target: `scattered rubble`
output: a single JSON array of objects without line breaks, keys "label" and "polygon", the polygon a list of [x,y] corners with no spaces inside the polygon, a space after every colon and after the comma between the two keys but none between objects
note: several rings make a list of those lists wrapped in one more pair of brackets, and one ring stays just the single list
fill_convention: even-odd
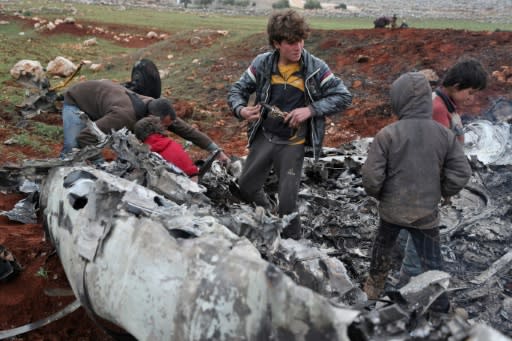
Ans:
[{"label": "scattered rubble", "polygon": [[[478,151],[472,150],[474,174],[468,186],[448,206],[443,208],[442,250],[447,272],[429,272],[415,278],[403,288],[395,288],[391,277],[384,303],[368,302],[359,285],[367,273],[372,237],[378,223],[377,203],[363,192],[359,171],[372,138],[354,141],[339,148],[326,148],[324,157],[316,164],[306,157],[300,201],[300,211],[304,226],[303,240],[281,240],[280,232],[292,217],[278,218],[270,212],[244,204],[237,197],[236,175],[240,171],[243,160],[234,161],[228,169],[215,162],[198,185],[175,172],[126,131],[113,133],[105,142],[118,154],[117,160],[94,167],[83,164],[100,152],[96,147],[85,148],[66,160],[30,161],[23,166],[0,169],[4,184],[20,184],[27,179],[41,183],[40,201],[51,238],[59,253],[74,291],[85,306],[96,314],[121,326],[140,339],[170,335],[177,332],[187,339],[208,338],[218,334],[221,340],[234,335],[265,335],[271,339],[280,339],[284,334],[307,338],[308,330],[333,340],[364,338],[373,340],[395,338],[406,340],[465,339],[470,336],[481,341],[492,335],[498,339],[509,339],[496,330],[510,333],[512,322],[508,318],[509,304],[501,282],[509,276],[510,253],[507,249],[512,235],[512,231],[506,231],[512,217],[509,213],[511,199],[507,190],[512,183],[512,173],[509,167],[486,165],[478,160]],[[432,315],[426,308],[442,292],[448,292],[455,307],[464,308],[468,314]],[[140,321],[150,318],[159,323],[139,325],[122,311],[143,311]],[[130,270],[109,266],[113,258],[132,259]],[[112,277],[125,278],[130,285],[120,291]],[[161,278],[162,271],[175,279],[156,283],[149,279]],[[270,194],[275,190],[275,179],[271,177],[265,187]],[[94,203],[107,201],[117,210],[106,210]],[[148,295],[132,295],[129,290],[143,291]],[[205,318],[215,323],[209,328],[204,328]],[[250,314],[243,313],[235,307],[246,306]],[[180,283],[185,283],[194,291],[184,291]],[[117,300],[110,292],[125,292]],[[230,290],[224,287],[226,277],[230,279]],[[177,304],[184,296],[188,304]],[[155,304],[162,304],[161,310],[154,309]],[[261,297],[255,303],[249,297]],[[133,310],[129,306],[146,307]],[[119,252],[128,252],[119,258]]]}]

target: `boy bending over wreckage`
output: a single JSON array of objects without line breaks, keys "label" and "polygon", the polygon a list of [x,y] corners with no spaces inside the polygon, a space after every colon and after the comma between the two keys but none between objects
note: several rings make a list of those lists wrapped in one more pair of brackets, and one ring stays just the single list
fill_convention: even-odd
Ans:
[{"label": "boy bending over wreckage", "polygon": [[[380,225],[373,245],[369,275],[363,289],[370,299],[376,299],[382,293],[388,273],[391,268],[391,252],[400,231],[404,229],[410,233],[424,270],[441,270],[441,261],[439,229],[439,210],[438,205],[442,197],[452,196],[460,191],[468,181],[471,175],[471,169],[461,145],[452,131],[432,120],[432,90],[424,74],[412,72],[403,75],[393,82],[390,93],[392,107],[399,120],[383,128],[375,137],[370,147],[367,159],[362,168],[363,185],[367,193],[379,200]],[[432,310],[447,312],[450,306],[447,296],[444,292],[431,306]]]},{"label": "boy bending over wreckage", "polygon": [[[97,135],[89,129],[79,116],[83,111],[103,133],[108,134],[113,130],[118,130],[124,127],[132,131],[136,122],[146,116],[153,115],[160,117],[162,125],[172,132],[202,148],[210,152],[216,151],[220,149],[208,136],[189,125],[179,118],[172,120],[169,115],[173,110],[169,100],[164,98],[156,99],[138,94],[121,85],[108,80],[90,80],[75,84],[64,93],[64,103],[62,111],[64,134],[64,143],[60,157],[64,157],[75,148],[82,148],[89,145],[96,145],[99,141]],[[221,151],[216,158],[224,163],[230,159]]]}]

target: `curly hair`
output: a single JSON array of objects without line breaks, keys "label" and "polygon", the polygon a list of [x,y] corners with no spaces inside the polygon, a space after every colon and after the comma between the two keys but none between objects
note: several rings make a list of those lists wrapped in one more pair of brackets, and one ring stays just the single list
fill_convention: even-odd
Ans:
[{"label": "curly hair", "polygon": [[287,10],[283,11],[278,11],[273,13],[268,20],[267,28],[268,40],[271,47],[274,47],[274,42],[281,43],[283,40],[289,43],[294,43],[306,39],[309,35],[310,29],[303,16],[294,10]]},{"label": "curly hair", "polygon": [[156,116],[149,116],[140,120],[135,124],[134,128],[134,132],[136,136],[140,141],[144,142],[147,138],[149,136],[156,133],[164,135],[164,131],[160,122],[160,118]]}]

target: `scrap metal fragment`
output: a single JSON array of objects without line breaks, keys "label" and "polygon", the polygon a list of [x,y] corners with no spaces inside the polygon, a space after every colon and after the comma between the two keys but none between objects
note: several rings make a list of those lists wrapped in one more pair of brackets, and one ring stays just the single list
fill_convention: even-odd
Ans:
[{"label": "scrap metal fragment", "polygon": [[14,208],[9,211],[0,211],[0,215],[6,216],[11,220],[20,222],[26,224],[32,224],[37,222],[36,206],[38,199],[38,193],[39,187],[36,183],[26,180],[20,185],[19,191],[28,194],[27,197],[19,201],[15,204]]},{"label": "scrap metal fragment", "polygon": [[330,257],[326,251],[320,249],[311,242],[305,239],[297,241],[292,239],[286,239],[281,241],[279,248],[271,259],[273,263],[278,264],[288,274],[294,278],[296,282],[313,290],[327,297],[337,297],[342,296],[352,290],[355,286],[348,275],[343,263],[334,257]]},{"label": "scrap metal fragment", "polygon": [[37,217],[35,209],[34,195],[29,195],[29,197],[23,199],[17,202],[12,210],[8,211],[0,211],[0,215],[7,216],[10,220],[20,222],[24,224],[33,224],[37,222]]},{"label": "scrap metal fragment", "polygon": [[511,339],[493,328],[483,324],[477,324],[472,327],[470,331],[468,340],[473,341],[510,341]]},{"label": "scrap metal fragment", "polygon": [[411,312],[415,310],[418,315],[423,315],[433,302],[443,293],[447,291],[451,276],[445,272],[437,270],[430,270],[419,275],[412,277],[408,284],[401,288],[399,292],[407,303],[408,308]]},{"label": "scrap metal fragment", "polygon": [[510,268],[509,266],[512,261],[512,250],[504,255],[499,259],[494,262],[488,269],[475,278],[469,281],[474,284],[480,285],[486,282],[496,274],[500,272],[504,269],[508,270]]}]

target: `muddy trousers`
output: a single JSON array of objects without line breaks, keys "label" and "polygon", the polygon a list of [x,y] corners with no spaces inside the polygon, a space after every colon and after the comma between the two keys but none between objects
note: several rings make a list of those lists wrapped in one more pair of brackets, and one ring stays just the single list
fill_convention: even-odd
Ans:
[{"label": "muddy trousers", "polygon": [[[297,202],[304,156],[304,145],[292,145],[271,143],[260,130],[251,145],[249,153],[243,168],[242,173],[238,181],[241,195],[244,200],[266,208],[271,209],[269,200],[263,189],[264,184],[272,168],[278,177],[278,198],[279,202],[278,213],[281,216],[293,213],[297,211]],[[292,220],[290,224],[283,232],[283,237],[288,238],[300,238],[301,227],[300,222],[300,217],[298,216]]]},{"label": "muddy trousers", "polygon": [[406,230],[401,230],[400,235],[405,235],[404,255],[400,272],[400,282],[405,285],[411,277],[421,274],[423,270],[420,259],[418,255],[413,241],[409,234]]},{"label": "muddy trousers", "polygon": [[[379,297],[383,290],[387,276],[392,266],[392,250],[400,232],[403,228],[408,231],[413,242],[423,269],[427,270],[441,270],[441,259],[439,229],[438,227],[430,229],[420,229],[410,228],[386,222],[381,220],[373,246],[368,280],[365,286],[365,291],[370,299],[375,299]],[[444,311],[448,309],[449,305],[447,296],[444,294],[434,303],[436,310]]]}]

